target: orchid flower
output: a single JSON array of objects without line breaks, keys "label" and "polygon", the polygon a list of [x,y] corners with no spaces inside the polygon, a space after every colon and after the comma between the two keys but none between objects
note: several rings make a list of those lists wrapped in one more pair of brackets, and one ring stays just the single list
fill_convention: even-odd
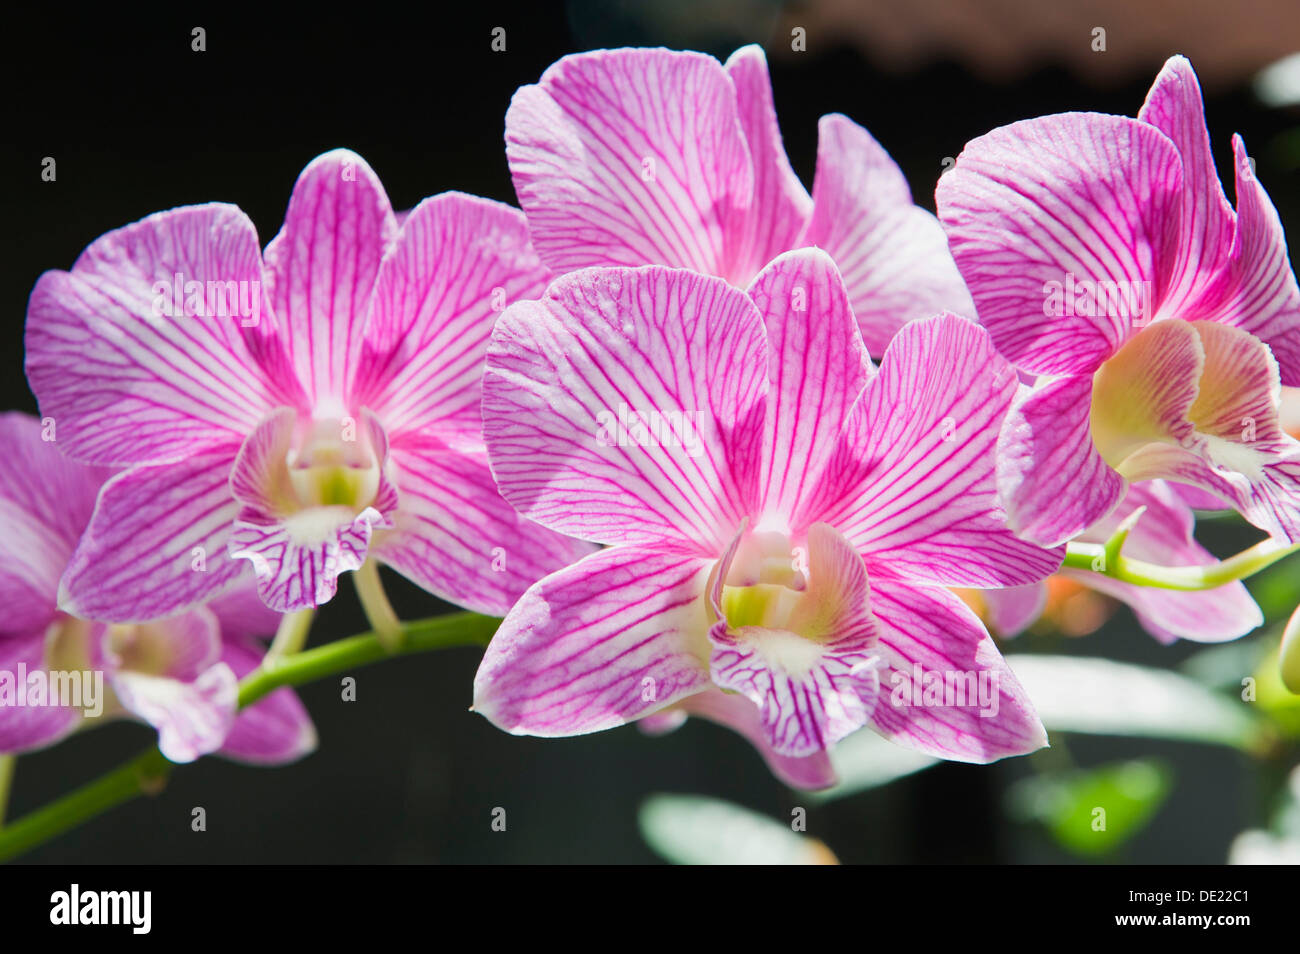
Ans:
[{"label": "orchid flower", "polygon": [[1282,429],[1293,438],[1300,440],[1300,387],[1283,387],[1279,411],[1279,419]]},{"label": "orchid flower", "polygon": [[[1134,585],[1097,573],[1063,567],[1056,575],[1127,603],[1145,630],[1164,644],[1183,639],[1199,642],[1218,642],[1240,638],[1263,624],[1263,614],[1240,580],[1209,590],[1181,591]],[[1195,515],[1173,485],[1157,480],[1131,485],[1119,507],[1075,539],[1082,542],[1104,544],[1125,522],[1137,515],[1124,541],[1124,552],[1131,557],[1164,566],[1200,566],[1219,562],[1193,538]],[[1047,582],[1042,582],[1011,589],[991,590],[979,594],[988,608],[990,625],[1002,636],[1013,636],[1035,622],[1047,603]]]},{"label": "orchid flower", "polygon": [[[716,277],[659,266],[585,269],[558,278],[540,301],[515,303],[498,321],[487,356],[483,405],[485,438],[501,493],[527,517],[557,531],[609,546],[535,583],[506,616],[485,655],[475,681],[475,710],[512,733],[557,737],[606,729],[683,704],[760,738],[773,758],[816,761],[786,767],[785,778],[825,781],[825,749],[868,723],[889,739],[949,758],[984,762],[1044,745],[1042,725],[977,617],[947,587],[1016,585],[1041,579],[1060,566],[1061,554],[1020,541],[1005,528],[994,502],[994,445],[1017,380],[977,324],[949,314],[904,325],[876,370],[868,356],[840,274],[824,251],[806,249],[782,254],[760,272],[746,294]],[[904,684],[927,673],[983,680],[991,698],[912,697]]]},{"label": "orchid flower", "polygon": [[0,418],[0,430],[8,452],[0,461],[0,591],[7,611],[0,638],[0,754],[45,747],[102,717],[129,716],[156,727],[162,753],[174,762],[186,762],[214,751],[250,763],[290,762],[315,748],[316,737],[310,718],[292,690],[282,688],[236,715],[237,680],[260,663],[264,650],[252,637],[275,630],[277,617],[261,604],[251,586],[234,589],[208,606],[200,606],[166,619],[119,626],[89,621],[60,612],[56,604],[60,577],[92,512],[98,490],[110,472],[72,462],[46,440],[41,422],[12,412]]},{"label": "orchid flower", "polygon": [[916,206],[901,170],[867,131],[840,114],[822,116],[812,197],[793,172],[783,148],[766,60],[760,46],[739,48],[724,64],[705,54],[654,49],[605,50],[566,56],[547,69],[539,83],[519,89],[506,116],[507,157],[518,197],[540,258],[558,274],[587,266],[665,264],[721,277],[742,290],[769,261],[786,250],[816,245],[830,253],[838,264],[870,354],[880,355],[903,322],[947,310],[972,317],[975,312],[934,215]]},{"label": "orchid flower", "polygon": [[1277,213],[1256,177],[1240,136],[1233,139],[1237,207],[1229,205],[1215,172],[1197,79],[1185,58],[1173,57],[1158,76],[1137,119],[1090,113],[1057,114],[1004,126],[969,143],[953,169],[939,180],[936,202],[957,263],[998,350],[1020,370],[1042,376],[1029,397],[1008,416],[1002,436],[998,485],[1012,528],[1045,546],[1068,540],[1100,520],[1122,501],[1128,483],[1161,477],[1191,485],[1228,502],[1254,524],[1283,540],[1300,541],[1300,444],[1278,426],[1279,385],[1300,385],[1300,296]]},{"label": "orchid flower", "polygon": [[266,606],[281,612],[309,608],[333,598],[339,575],[374,557],[441,598],[498,615],[534,580],[590,550],[520,519],[495,491],[479,431],[479,383],[483,353],[494,317],[512,299],[540,294],[548,274],[530,248],[522,213],[501,204],[450,192],[422,201],[400,225],[376,176],[359,156],[340,150],[321,155],[305,169],[294,188],[283,228],[261,256],[253,223],[234,205],[210,204],[169,210],[103,236],[87,248],[70,270],[43,274],[30,299],[26,339],[28,379],[65,452],[85,463],[126,467],[105,485],[87,532],[66,575],[59,605],[74,615],[116,622],[174,614],[225,591],[251,563]]}]

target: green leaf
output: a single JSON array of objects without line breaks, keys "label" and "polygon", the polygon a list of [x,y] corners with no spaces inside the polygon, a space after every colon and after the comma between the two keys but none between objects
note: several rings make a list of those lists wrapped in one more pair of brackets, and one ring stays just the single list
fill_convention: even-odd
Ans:
[{"label": "green leaf", "polygon": [[1163,764],[1150,760],[1136,760],[1101,766],[1093,769],[1033,777],[1018,783],[1008,793],[1009,809],[1013,816],[1045,825],[1057,843],[1066,850],[1079,856],[1098,856],[1113,852],[1148,823],[1163,803],[1171,788],[1172,774]]},{"label": "green leaf", "polygon": [[835,856],[820,842],[797,833],[789,826],[729,802],[706,797],[659,794],[652,796],[641,806],[638,819],[642,836],[655,852],[674,864],[768,864],[781,865],[836,864]]},{"label": "green leaf", "polygon": [[1107,735],[1165,738],[1219,744],[1246,750],[1258,749],[1265,744],[1269,734],[1268,725],[1245,704],[1212,691],[1182,674],[1095,658],[1025,654],[1013,654],[1006,657],[1049,732],[1060,731]]},{"label": "green leaf", "polygon": [[1213,689],[1228,691],[1239,695],[1243,688],[1243,678],[1252,675],[1269,649],[1268,640],[1259,638],[1252,638],[1211,645],[1197,651],[1178,666],[1178,670],[1202,684]]}]

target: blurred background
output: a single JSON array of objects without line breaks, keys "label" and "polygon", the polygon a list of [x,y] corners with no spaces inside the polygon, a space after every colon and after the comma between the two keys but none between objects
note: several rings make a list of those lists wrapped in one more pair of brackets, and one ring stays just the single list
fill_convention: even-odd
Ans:
[{"label": "blurred background", "polygon": [[[793,166],[811,188],[818,116],[840,111],[867,127],[901,164],[919,203],[932,209],[935,180],[968,139],[1022,117],[1078,109],[1134,115],[1167,55],[1188,54],[1202,79],[1218,168],[1230,170],[1230,134],[1241,132],[1294,243],[1300,236],[1300,111],[1296,61],[1270,68],[1300,49],[1300,6],[1288,0],[1088,0],[1061,5],[1019,0],[753,0],[439,5],[422,20],[361,7],[289,21],[201,13],[143,18],[6,13],[2,166],[4,268],[0,272],[3,407],[36,412],[22,376],[22,329],[28,293],[42,270],[67,267],[100,234],[166,207],[215,200],[237,203],[253,218],[264,244],[278,230],[296,173],[316,154],[339,145],[359,151],[378,172],[398,210],[449,188],[514,202],[501,138],[511,94],[566,53],[622,45],[661,45],[727,55],[742,43],[762,43],[771,63],[776,106]],[[843,862],[1223,862],[1240,832],[1237,853],[1289,850],[1260,831],[1300,833],[1286,780],[1299,752],[1300,709],[1266,680],[1281,623],[1300,599],[1300,562],[1288,562],[1252,584],[1272,624],[1227,649],[1160,645],[1138,628],[1130,612],[1081,597],[1058,617],[1065,627],[1097,631],[1067,636],[1049,623],[1002,645],[1005,652],[1099,657],[1180,674],[1170,683],[1140,669],[1106,670],[1053,701],[1052,750],[988,767],[925,763],[858,736],[839,758],[847,785],[827,798],[788,791],[736,734],[697,720],[659,739],[631,727],[580,739],[545,741],[509,737],[467,711],[478,653],[467,649],[401,659],[357,671],[357,701],[343,702],[337,678],[301,690],[320,732],[320,750],[292,767],[259,770],[209,758],[176,772],[161,796],[137,800],[26,856],[32,862],[639,862],[707,856],[827,857],[814,838]],[[9,817],[24,813],[109,768],[150,742],[146,728],[119,723],[19,760]],[[347,580],[318,619],[312,644],[366,629]],[[1259,534],[1233,518],[1202,523],[1201,541],[1223,555],[1252,544]],[[403,617],[429,616],[447,607],[389,574],[389,593]],[[1099,838],[1088,823],[1092,806],[1110,805],[1108,829]],[[1256,701],[1241,703],[1242,679],[1260,673]],[[1035,671],[1047,688],[1061,675],[1049,657]],[[206,809],[208,831],[191,832],[191,809]],[[206,51],[191,50],[192,28],[206,30]],[[44,158],[56,159],[56,181],[41,181]],[[491,829],[495,808],[506,809],[506,831]],[[493,29],[505,29],[505,51],[492,50]]]}]

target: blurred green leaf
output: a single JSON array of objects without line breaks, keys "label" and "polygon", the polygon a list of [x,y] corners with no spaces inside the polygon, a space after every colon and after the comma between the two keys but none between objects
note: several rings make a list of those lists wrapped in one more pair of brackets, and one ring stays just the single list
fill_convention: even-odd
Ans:
[{"label": "blurred green leaf", "polygon": [[822,792],[810,793],[809,797],[816,801],[829,801],[881,786],[939,763],[937,758],[891,743],[868,728],[854,733],[841,741],[831,750],[831,760],[839,780],[835,786]]},{"label": "blurred green leaf", "polygon": [[706,797],[660,794],[652,796],[641,806],[638,819],[642,836],[654,851],[674,864],[766,864],[783,865],[836,864],[835,856],[821,842],[795,832],[790,826],[726,801]]},{"label": "blurred green leaf", "polygon": [[1243,678],[1254,674],[1262,659],[1270,651],[1267,639],[1251,638],[1235,640],[1207,647],[1194,653],[1178,667],[1181,672],[1200,683],[1213,689],[1226,690],[1239,695],[1243,687]]},{"label": "blurred green leaf", "polygon": [[1163,803],[1171,788],[1172,774],[1163,764],[1150,760],[1135,760],[1072,772],[1032,777],[1016,784],[1008,791],[1008,809],[1015,818],[1042,823],[1061,847],[1075,855],[1098,856],[1113,852],[1148,823]]},{"label": "blurred green leaf", "polygon": [[1245,704],[1216,693],[1181,674],[1095,658],[1012,653],[1006,657],[1048,730],[1108,735],[1166,738],[1220,744],[1251,751],[1263,745],[1269,734],[1268,725]]}]

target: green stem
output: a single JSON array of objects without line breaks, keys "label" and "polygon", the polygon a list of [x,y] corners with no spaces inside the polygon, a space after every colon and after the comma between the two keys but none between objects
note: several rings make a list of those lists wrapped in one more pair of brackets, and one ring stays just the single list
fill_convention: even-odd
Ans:
[{"label": "green stem", "polygon": [[[376,633],[372,632],[327,643],[283,659],[270,668],[260,668],[248,674],[240,683],[239,708],[247,707],[278,688],[302,684],[388,658],[390,654]],[[458,613],[401,624],[402,644],[398,654],[404,655],[460,646],[486,646],[499,623],[498,619],[471,613]]]},{"label": "green stem", "polygon": [[305,644],[315,613],[315,608],[309,608],[283,615],[272,643],[262,665],[267,666],[281,662],[284,658],[300,652]]},{"label": "green stem", "polygon": [[8,801],[16,766],[16,756],[9,754],[0,756],[0,829],[4,828],[4,821],[7,809]]},{"label": "green stem", "polygon": [[364,612],[372,628],[389,651],[396,652],[400,647],[402,636],[401,622],[386,595],[379,573],[378,562],[368,558],[353,574],[353,582]]},{"label": "green stem", "polygon": [[1300,544],[1287,545],[1271,540],[1266,540],[1219,563],[1197,566],[1162,566],[1126,557],[1110,544],[1069,543],[1063,568],[1094,572],[1125,582],[1143,586],[1186,591],[1212,589],[1251,576],[1293,553],[1300,552]]},{"label": "green stem", "polygon": [[26,815],[0,830],[0,862],[15,857],[99,814],[140,794],[159,790],[173,767],[154,746],[108,773],[49,804]]},{"label": "green stem", "polygon": [[[139,795],[159,793],[173,767],[155,746],[71,793],[0,828],[0,862],[7,861]],[[249,673],[240,683],[238,705],[241,710],[281,687],[299,685],[393,656],[373,631],[279,658]],[[486,646],[500,620],[472,613],[462,612],[401,624],[401,656],[459,646]]]}]

